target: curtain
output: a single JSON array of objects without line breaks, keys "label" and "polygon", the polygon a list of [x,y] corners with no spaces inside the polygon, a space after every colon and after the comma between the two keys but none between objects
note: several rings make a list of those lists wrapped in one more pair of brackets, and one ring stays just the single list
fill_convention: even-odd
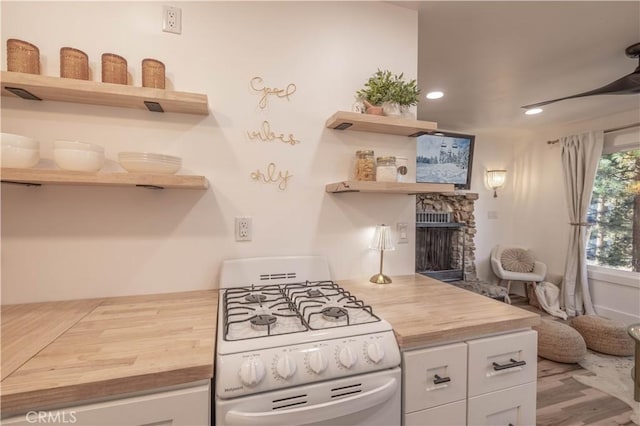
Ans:
[{"label": "curtain", "polygon": [[565,191],[569,216],[570,233],[565,268],[561,302],[569,316],[573,316],[585,314],[595,314],[590,294],[587,277],[586,252],[586,245],[589,231],[586,221],[594,182],[598,164],[602,153],[604,131],[597,131],[568,136],[560,138],[562,149],[562,160]]}]

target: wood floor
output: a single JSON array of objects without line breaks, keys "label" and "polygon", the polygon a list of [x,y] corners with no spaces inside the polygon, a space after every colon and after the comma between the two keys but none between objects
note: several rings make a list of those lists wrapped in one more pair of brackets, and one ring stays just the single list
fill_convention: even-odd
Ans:
[{"label": "wood floor", "polygon": [[[590,425],[615,426],[619,425],[630,426],[636,426],[630,420],[631,408],[620,400],[596,389],[583,385],[571,377],[576,374],[593,375],[588,371],[576,364],[563,364],[541,358],[538,359],[537,406],[537,426],[575,426]],[[524,297],[513,296],[512,301],[513,305],[538,313],[544,317],[550,317],[546,313],[529,306]]]}]

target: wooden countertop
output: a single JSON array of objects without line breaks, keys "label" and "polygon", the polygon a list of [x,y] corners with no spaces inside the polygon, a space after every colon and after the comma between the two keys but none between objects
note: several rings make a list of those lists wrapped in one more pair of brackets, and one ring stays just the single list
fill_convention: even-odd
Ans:
[{"label": "wooden countertop", "polygon": [[164,294],[2,306],[2,375],[0,403],[3,415],[44,407],[158,388],[213,378],[217,311],[217,290]]},{"label": "wooden countertop", "polygon": [[[107,397],[209,379],[213,378],[218,294],[216,290],[2,306],[2,376],[0,401],[3,416],[43,407],[78,403],[85,400]],[[392,324],[401,349],[409,349],[530,327],[540,322],[538,315],[420,275],[393,277],[393,284],[377,285],[364,280],[346,280],[338,283],[374,307],[374,312]]]},{"label": "wooden countertop", "polygon": [[503,332],[530,327],[538,324],[540,320],[539,315],[421,275],[415,275],[392,277],[393,282],[385,285],[374,284],[364,280],[355,280],[339,281],[340,285],[373,307],[374,313],[390,323],[394,330],[398,342],[402,349],[410,349],[435,344],[466,339],[488,334]]}]

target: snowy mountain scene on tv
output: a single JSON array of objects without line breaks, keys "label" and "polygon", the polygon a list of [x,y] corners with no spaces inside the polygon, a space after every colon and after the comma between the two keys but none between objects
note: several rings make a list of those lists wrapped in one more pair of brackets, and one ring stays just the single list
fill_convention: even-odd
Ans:
[{"label": "snowy mountain scene on tv", "polygon": [[453,183],[458,189],[469,189],[473,152],[474,136],[447,134],[440,135],[424,135],[417,138],[416,166],[416,181],[427,183]]}]

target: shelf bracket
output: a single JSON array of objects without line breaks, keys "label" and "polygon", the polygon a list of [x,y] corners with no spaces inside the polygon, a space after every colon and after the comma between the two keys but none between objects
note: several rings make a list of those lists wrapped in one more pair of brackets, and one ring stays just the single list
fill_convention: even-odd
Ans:
[{"label": "shelf bracket", "polygon": [[335,127],[334,128],[334,129],[339,130],[344,130],[352,126],[354,124],[352,123],[347,122],[343,122],[341,123]]},{"label": "shelf bracket", "polygon": [[1,180],[2,183],[7,183],[16,185],[20,185],[30,187],[38,187],[43,185],[39,183],[22,182],[6,180]]},{"label": "shelf bracket", "polygon": [[426,131],[419,131],[410,135],[407,136],[409,137],[417,137],[428,134],[430,133]]},{"label": "shelf bracket", "polygon": [[136,184],[136,187],[147,188],[147,189],[160,190],[164,189],[164,187],[160,186],[144,184]]},{"label": "shelf bracket", "polygon": [[21,98],[29,100],[36,100],[41,101],[42,99],[34,95],[25,89],[14,87],[5,86],[4,88],[8,91],[12,93]]},{"label": "shelf bracket", "polygon": [[161,103],[150,101],[144,101],[144,103],[148,110],[154,112],[165,112],[160,104]]}]

